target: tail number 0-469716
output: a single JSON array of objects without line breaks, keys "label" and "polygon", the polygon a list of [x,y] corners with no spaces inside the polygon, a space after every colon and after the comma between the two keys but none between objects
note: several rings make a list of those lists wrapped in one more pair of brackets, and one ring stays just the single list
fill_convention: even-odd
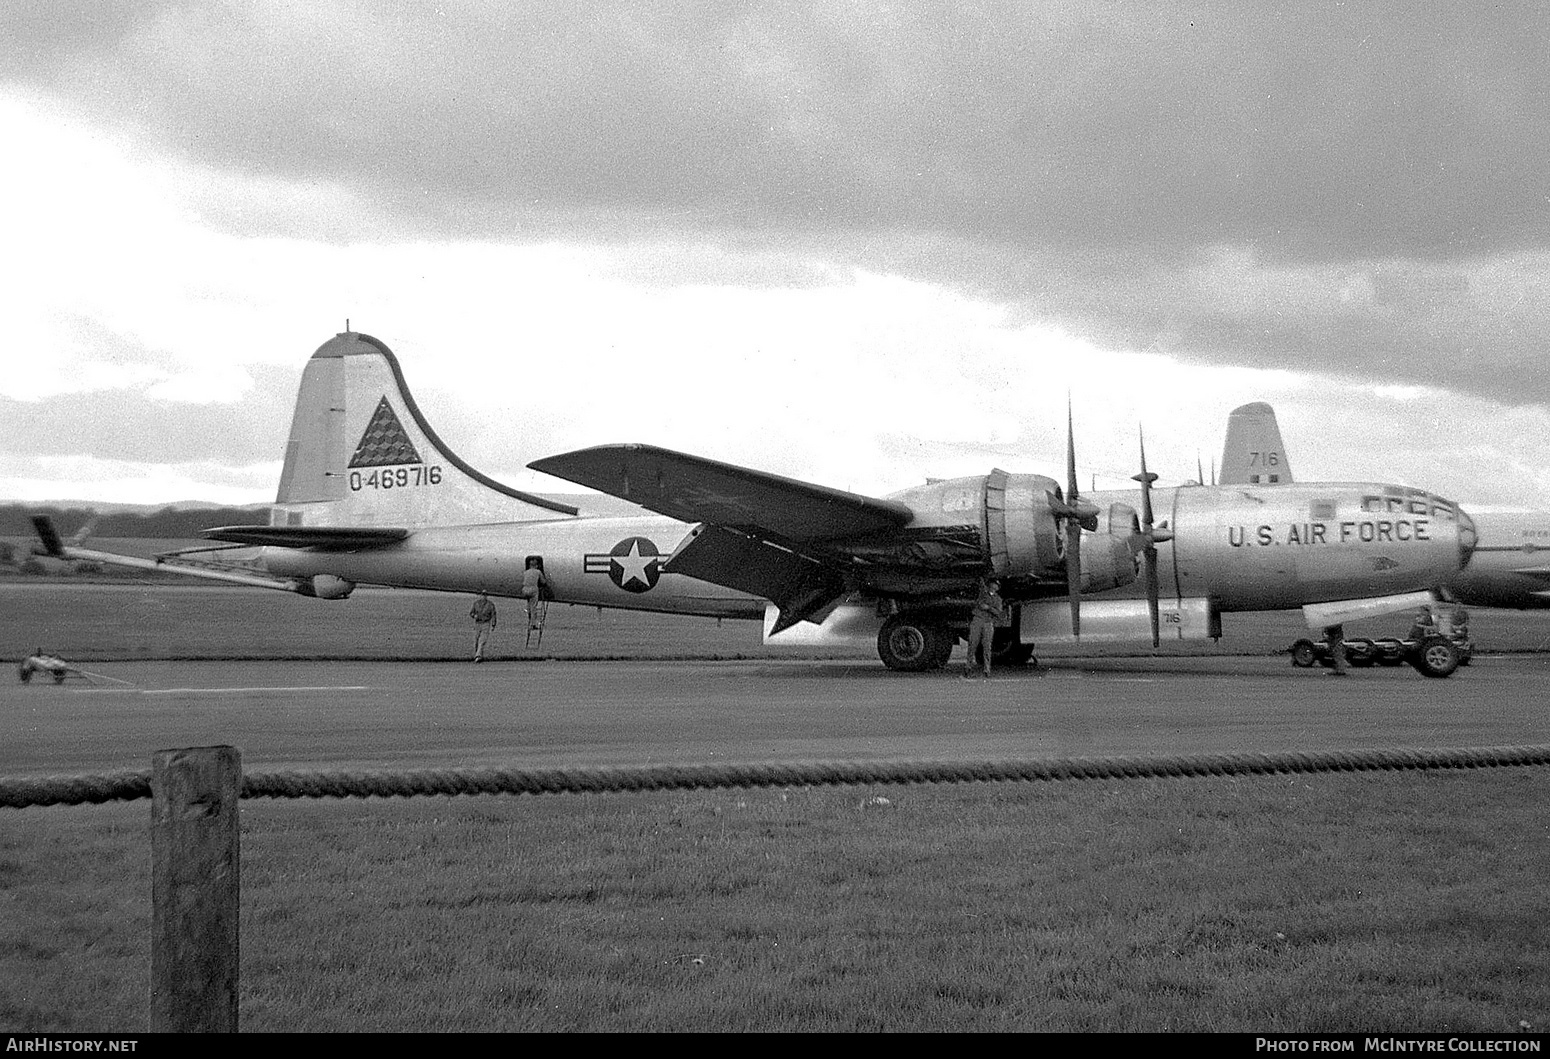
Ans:
[{"label": "tail number 0-469716", "polygon": [[442,470],[439,465],[416,465],[393,468],[384,468],[365,474],[359,471],[351,471],[349,478],[349,486],[352,491],[371,489],[387,490],[441,484]]}]

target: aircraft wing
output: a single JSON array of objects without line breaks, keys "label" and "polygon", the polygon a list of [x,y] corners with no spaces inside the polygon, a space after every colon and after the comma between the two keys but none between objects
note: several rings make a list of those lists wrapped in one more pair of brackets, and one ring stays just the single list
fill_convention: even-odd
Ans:
[{"label": "aircraft wing", "polygon": [[638,504],[650,510],[690,523],[706,523],[797,543],[837,540],[902,528],[914,514],[904,505],[647,445],[629,444],[594,447],[535,460],[528,467]]},{"label": "aircraft wing", "polygon": [[771,600],[780,610],[776,633],[820,612],[846,592],[839,557],[825,544],[899,530],[911,521],[914,513],[904,505],[647,445],[632,444],[595,447],[541,459],[528,465],[532,468],[641,505],[649,510],[700,526],[661,569],[729,587]]},{"label": "aircraft wing", "polygon": [[351,551],[372,548],[402,540],[409,536],[409,529],[382,527],[326,527],[251,525],[219,527],[204,530],[201,535],[208,539],[244,545],[298,548],[313,548],[326,551]]}]

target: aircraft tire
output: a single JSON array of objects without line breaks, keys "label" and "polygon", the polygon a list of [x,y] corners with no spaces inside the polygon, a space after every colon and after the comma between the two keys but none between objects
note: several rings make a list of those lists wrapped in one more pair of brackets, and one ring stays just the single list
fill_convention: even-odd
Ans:
[{"label": "aircraft tire", "polygon": [[1460,665],[1460,653],[1456,645],[1443,636],[1429,636],[1422,640],[1411,655],[1411,663],[1423,676],[1431,678],[1444,678],[1450,676]]},{"label": "aircraft tire", "polygon": [[939,669],[945,665],[952,652],[954,639],[944,626],[929,620],[897,615],[885,622],[879,633],[877,642],[879,657],[888,668],[899,671],[916,672]]},{"label": "aircraft tire", "polygon": [[1294,666],[1301,668],[1310,668],[1317,663],[1317,648],[1310,639],[1300,639],[1291,646],[1291,659]]},{"label": "aircraft tire", "polygon": [[1035,645],[1018,642],[1015,638],[1015,630],[1011,628],[997,628],[994,635],[992,661],[995,666],[1011,668],[1026,666],[1033,657]]},{"label": "aircraft tire", "polygon": [[1008,668],[1023,667],[1029,665],[1033,661],[1035,646],[1030,644],[1013,644],[993,654],[993,665]]}]

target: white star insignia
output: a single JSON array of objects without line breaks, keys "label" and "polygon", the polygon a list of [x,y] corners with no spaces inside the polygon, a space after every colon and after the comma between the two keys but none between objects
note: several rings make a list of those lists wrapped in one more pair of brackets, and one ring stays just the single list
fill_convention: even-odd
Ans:
[{"label": "white star insignia", "polygon": [[640,541],[632,541],[629,553],[623,556],[613,556],[612,561],[620,566],[621,572],[620,583],[621,587],[633,580],[649,585],[650,581],[647,575],[647,568],[654,562],[659,560],[660,556],[642,556],[639,549]]}]

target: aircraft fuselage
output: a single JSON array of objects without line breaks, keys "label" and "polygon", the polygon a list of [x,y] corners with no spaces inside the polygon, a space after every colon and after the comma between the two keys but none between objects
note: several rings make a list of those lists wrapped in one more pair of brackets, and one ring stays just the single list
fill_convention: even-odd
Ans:
[{"label": "aircraft fuselage", "polygon": [[1467,605],[1523,609],[1550,608],[1550,512],[1504,512],[1475,515],[1481,539],[1469,564],[1444,585],[1454,598]]},{"label": "aircraft fuselage", "polygon": [[358,583],[510,596],[519,594],[526,557],[539,555],[557,601],[568,603],[731,618],[763,618],[764,601],[727,588],[658,570],[691,527],[667,517],[644,514],[632,517],[575,519],[418,529],[400,543],[352,552],[281,548],[264,548],[262,561],[271,573],[284,577],[331,576]]},{"label": "aircraft fuselage", "polygon": [[[1456,571],[1475,540],[1472,520],[1454,504],[1425,491],[1364,483],[1319,483],[1228,487],[1189,486],[1152,490],[1156,520],[1174,531],[1174,540],[1158,544],[1160,594],[1182,598],[1208,598],[1221,611],[1280,609],[1363,596],[1381,596],[1431,588]],[[1140,492],[1097,491],[1086,497],[1102,507],[1117,502],[1140,508]],[[1144,593],[1137,584],[1105,595],[1134,597]]]}]

